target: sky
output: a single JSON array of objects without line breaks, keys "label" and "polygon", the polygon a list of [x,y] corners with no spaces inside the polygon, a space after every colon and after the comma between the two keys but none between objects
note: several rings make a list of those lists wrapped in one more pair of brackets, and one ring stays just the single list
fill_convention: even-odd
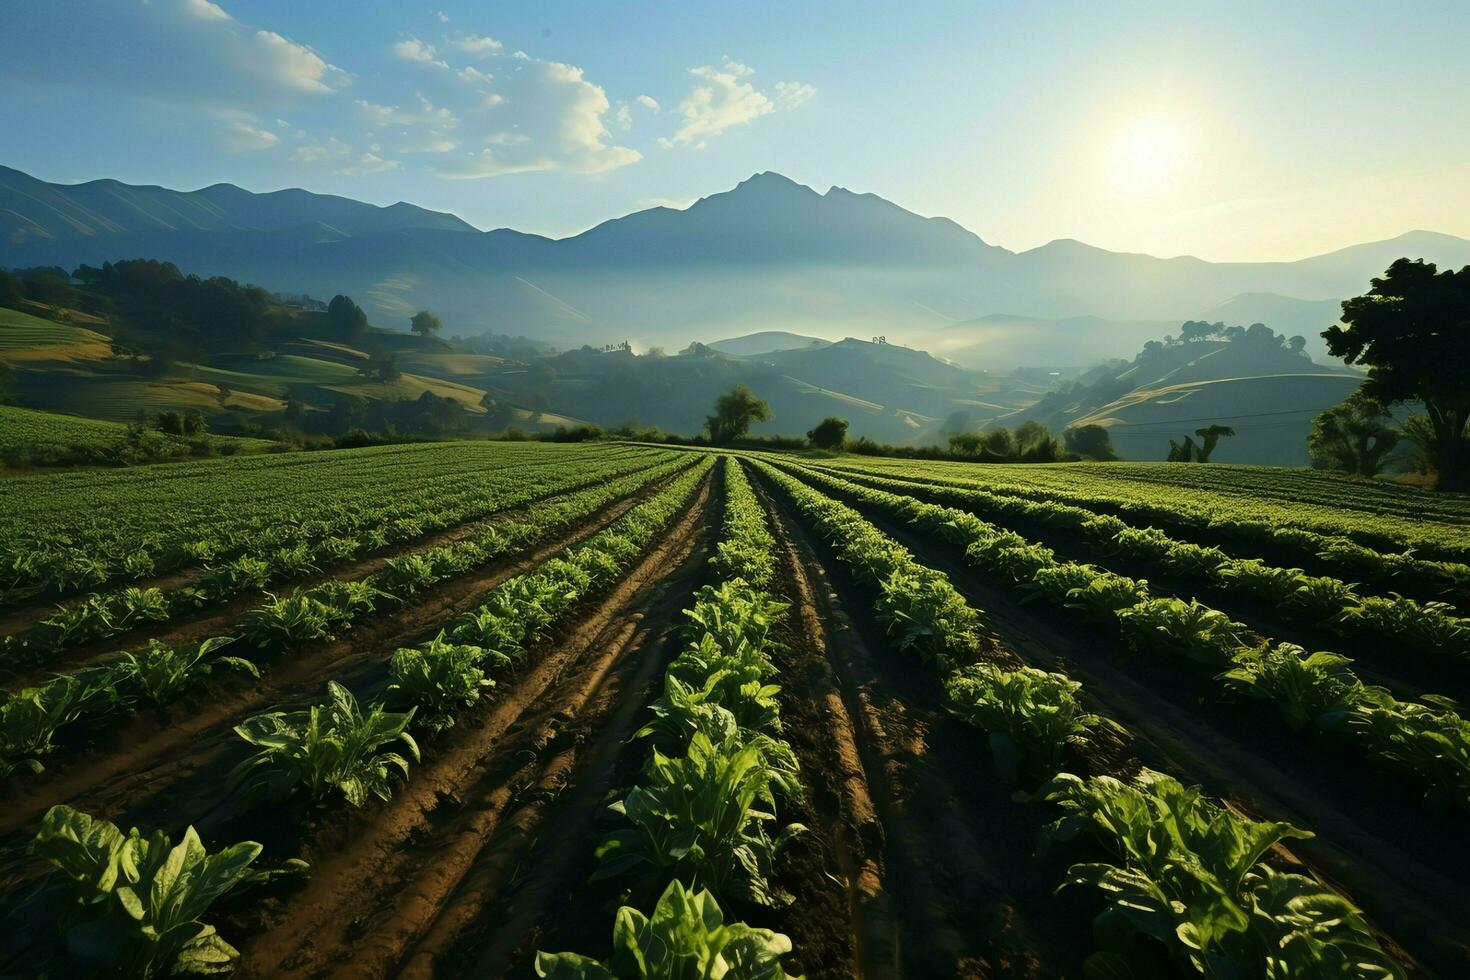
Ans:
[{"label": "sky", "polygon": [[727,2],[271,0],[5,0],[0,5],[0,163],[64,184],[104,177],[191,190],[224,180],[259,192],[294,186],[387,205],[400,200],[454,213],[480,228],[508,227],[560,237],[654,204],[680,207],[770,169],[823,191],[834,185],[878,194],[921,214],[949,216],[991,243],[1019,250],[1070,237],[1109,249],[1232,261],[1294,259],[1421,228],[1470,237],[1470,3],[1290,2],[1205,3],[750,0]]}]

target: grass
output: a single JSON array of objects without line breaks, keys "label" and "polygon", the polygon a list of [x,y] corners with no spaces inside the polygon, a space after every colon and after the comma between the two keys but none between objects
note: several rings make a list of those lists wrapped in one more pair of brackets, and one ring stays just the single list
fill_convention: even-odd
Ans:
[{"label": "grass", "polygon": [[[78,447],[94,450],[105,450],[117,444],[124,438],[127,427],[124,423],[61,414],[26,408],[0,405],[0,454],[22,453],[32,459],[66,455]],[[189,455],[188,440],[153,431],[145,433],[145,442],[156,447],[162,455]],[[229,444],[245,452],[260,451],[272,445],[267,441],[223,436],[207,436],[208,442],[216,448]]]}]

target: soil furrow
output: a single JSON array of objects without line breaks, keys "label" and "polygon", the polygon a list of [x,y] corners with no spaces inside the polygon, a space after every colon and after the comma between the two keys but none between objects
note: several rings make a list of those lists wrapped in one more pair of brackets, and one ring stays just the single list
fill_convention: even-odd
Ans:
[{"label": "soil furrow", "polygon": [[[649,486],[606,507],[572,532],[511,559],[499,561],[478,572],[443,582],[419,594],[410,604],[356,628],[339,640],[281,655],[264,679],[235,682],[224,695],[194,707],[183,705],[171,712],[141,713],[109,733],[90,752],[70,758],[50,757],[46,773],[19,782],[0,818],[0,840],[30,826],[50,806],[64,802],[108,819],[118,819],[166,787],[196,773],[208,774],[219,767],[219,755],[235,745],[232,727],[248,716],[275,706],[315,697],[327,680],[363,665],[382,664],[395,649],[409,644],[476,606],[485,592],[595,534],[657,489]],[[184,822],[168,807],[162,821],[166,826]]]},{"label": "soil furrow", "polygon": [[[47,658],[47,662],[13,669],[0,663],[0,675],[8,688],[18,688],[40,683],[57,671],[76,669],[117,656],[121,650],[154,639],[173,645],[188,645],[228,631],[243,614],[261,603],[266,593],[252,591],[235,596],[226,602],[160,623],[148,623],[105,639],[66,648]],[[414,540],[378,550],[369,556],[326,566],[308,576],[271,584],[274,592],[306,589],[331,579],[357,580],[381,570],[389,560],[462,541],[489,526],[507,522],[537,506],[583,490],[590,484],[580,483],[543,494],[516,506],[499,509]],[[618,479],[658,466],[658,462],[609,475],[604,480]],[[170,591],[193,583],[195,578],[160,587]]]},{"label": "soil furrow", "polygon": [[569,636],[553,645],[523,676],[494,697],[476,720],[452,730],[446,745],[414,773],[407,786],[345,845],[325,855],[302,854],[313,863],[313,874],[302,892],[289,901],[277,922],[242,946],[241,976],[311,976],[344,971],[353,976],[383,976],[391,971],[406,946],[429,928],[515,800],[517,787],[555,785],[572,760],[562,760],[557,732],[569,725],[622,661],[634,633],[620,617],[634,616],[651,588],[692,551],[699,537],[709,488],[707,481],[697,501],[613,592],[581,617]]},{"label": "soil furrow", "polygon": [[1189,774],[1245,811],[1296,823],[1315,832],[1314,840],[1293,842],[1291,850],[1324,878],[1352,897],[1425,974],[1449,977],[1470,975],[1470,950],[1459,905],[1470,869],[1470,856],[1461,845],[1463,819],[1428,809],[1393,777],[1367,770],[1360,754],[1330,740],[1315,741],[1286,730],[1270,706],[1254,703],[1227,704],[1216,701],[1208,678],[1191,665],[1138,657],[1085,631],[1051,621],[1037,608],[1024,606],[963,563],[955,550],[870,512],[867,519],[911,549],[924,562],[946,573],[1002,640],[1033,666],[1063,671],[1084,684],[1086,693],[1104,713],[1128,726],[1138,740],[1135,749],[1153,767]]},{"label": "soil furrow", "polygon": [[[828,651],[849,713],[855,722],[861,757],[883,826],[885,886],[897,910],[896,944],[903,973],[928,976],[1023,977],[1079,975],[1087,920],[1052,895],[1063,871],[1032,858],[1035,824],[1030,814],[1011,803],[1009,790],[989,771],[982,735],[946,714],[938,682],[926,669],[891,650],[871,614],[865,594],[822,542],[808,532],[777,490],[770,493],[811,580],[825,584],[815,590],[820,617],[830,630]],[[843,611],[859,610],[851,619]]]}]

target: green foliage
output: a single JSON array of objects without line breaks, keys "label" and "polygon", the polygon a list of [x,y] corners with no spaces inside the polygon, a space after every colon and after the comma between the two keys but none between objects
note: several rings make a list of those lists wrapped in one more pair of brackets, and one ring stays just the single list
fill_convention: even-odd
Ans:
[{"label": "green foliage", "polygon": [[391,713],[378,703],[362,710],[350,691],[333,681],[328,682],[328,702],[303,711],[270,713],[254,716],[235,728],[237,735],[260,750],[236,766],[230,775],[230,784],[242,787],[246,799],[268,798],[278,802],[297,795],[309,802],[322,801],[332,790],[340,790],[350,806],[363,806],[370,798],[391,799],[393,772],[408,776],[409,760],[388,746],[401,742],[416,761],[419,757],[418,746],[407,730],[416,712]]},{"label": "green foliage", "polygon": [[173,647],[152,638],[142,651],[125,653],[121,659],[101,669],[106,675],[106,682],[127,699],[162,704],[180,695],[200,677],[210,675],[218,668],[237,670],[259,678],[259,669],[250,661],[234,656],[214,655],[215,651],[233,642],[233,637],[214,637],[206,640],[192,648]]},{"label": "green foliage", "polygon": [[1393,263],[1382,277],[1373,279],[1369,292],[1343,302],[1340,323],[1322,332],[1330,354],[1368,367],[1368,377],[1362,388],[1364,396],[1386,405],[1409,401],[1422,402],[1432,433],[1432,453],[1441,489],[1470,489],[1470,436],[1466,436],[1470,415],[1470,386],[1466,385],[1465,365],[1470,362],[1470,336],[1463,328],[1464,310],[1470,307],[1470,268],[1439,273],[1435,264],[1401,258]]},{"label": "green foliage", "polygon": [[[402,648],[396,651],[390,662],[390,680],[386,695],[391,701],[411,706],[416,713],[416,723],[432,732],[438,732],[453,726],[456,713],[479,700],[482,690],[496,683],[487,677],[481,663],[493,654],[481,648],[447,642],[442,631],[435,639],[417,648]],[[500,663],[509,662],[501,656]]]},{"label": "green foliage", "polygon": [[50,809],[29,849],[32,855],[53,865],[53,878],[68,895],[70,905],[61,922],[70,956],[88,972],[139,977],[228,973],[239,953],[201,918],[225,894],[268,876],[249,870],[263,848],[255,842],[242,842],[210,854],[191,825],[177,846],[160,830],[146,837],[135,827],[125,835],[114,825],[63,805]]},{"label": "green foliage", "polygon": [[736,384],[717,399],[714,414],[706,418],[706,426],[711,442],[717,445],[725,445],[745,435],[753,423],[769,420],[773,417],[769,405],[757,397],[745,384]]},{"label": "green foliage", "polygon": [[1192,599],[1154,598],[1117,612],[1125,640],[1136,650],[1181,656],[1212,666],[1224,666],[1245,645],[1237,635],[1241,626],[1222,613]]},{"label": "green foliage", "polygon": [[782,778],[756,744],[743,744],[735,736],[716,743],[702,730],[694,734],[685,753],[669,757],[654,749],[642,782],[611,808],[632,826],[609,835],[598,848],[599,866],[594,878],[614,877],[635,872],[662,883],[678,877],[723,896],[770,906],[784,905],[790,898],[778,892],[771,879],[776,856],[787,842],[804,827],[790,823],[773,839],[766,829],[775,816],[755,804],[773,798],[773,786]]},{"label": "green foliage", "polygon": [[[1042,845],[1089,836],[1111,854],[1115,861],[1072,865],[1062,888],[1082,886],[1098,889],[1108,905],[1097,921],[1097,935],[1107,938],[1135,932],[1164,945],[1181,966],[1204,977],[1403,977],[1402,970],[1379,946],[1361,913],[1345,899],[1302,875],[1280,873],[1261,862],[1270,849],[1283,840],[1313,836],[1286,823],[1249,820],[1162,774],[1144,769],[1130,785],[1107,776],[1085,780],[1059,773],[1038,796],[1062,807],[1062,815],[1045,829]],[[1089,960],[1089,973],[1127,973],[1128,945],[1117,940]]]},{"label": "green foliage", "polygon": [[1367,396],[1359,389],[1340,404],[1325,410],[1315,417],[1306,443],[1314,466],[1346,472],[1365,477],[1374,477],[1384,469],[1402,434],[1383,405]]},{"label": "green foliage", "polygon": [[15,693],[0,692],[0,779],[6,778],[18,769],[25,768],[35,774],[44,770],[38,758],[52,751],[52,738],[57,730],[78,716],[85,702],[86,684],[78,678],[62,675],[38,687],[27,688]]},{"label": "green foliage", "polygon": [[1387,692],[1363,684],[1351,670],[1349,658],[1326,652],[1308,653],[1296,644],[1284,643],[1269,647],[1243,650],[1235,656],[1236,667],[1220,675],[1227,685],[1255,697],[1275,701],[1292,730],[1300,730],[1309,725],[1343,726],[1350,710],[1362,704],[1379,702]]},{"label": "green foliage", "polygon": [[836,416],[828,416],[806,433],[808,441],[814,448],[828,450],[836,450],[842,448],[846,441],[849,424],[847,420]]},{"label": "green foliage", "polygon": [[792,950],[790,940],[783,935],[737,922],[727,925],[715,897],[707,890],[695,891],[676,879],[669,883],[648,917],[629,905],[618,910],[613,933],[613,955],[607,964],[575,953],[538,953],[536,963],[537,976],[560,980],[688,980],[705,977],[729,980],[793,980],[780,966],[780,957]]},{"label": "green foliage", "polygon": [[1082,685],[1063,675],[1026,667],[1010,671],[991,664],[978,664],[958,669],[945,680],[946,705],[953,714],[989,733],[989,743],[994,763],[1002,778],[1014,783],[1023,764],[1047,775],[1057,771],[1065,747],[1083,742],[1091,730],[1104,724],[1102,717],[1084,710],[1077,697]]}]

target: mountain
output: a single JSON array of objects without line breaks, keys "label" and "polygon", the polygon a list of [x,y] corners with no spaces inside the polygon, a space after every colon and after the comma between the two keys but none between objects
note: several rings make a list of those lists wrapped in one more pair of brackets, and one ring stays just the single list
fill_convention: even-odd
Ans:
[{"label": "mountain", "polygon": [[752,356],[782,351],[814,347],[822,347],[828,345],[830,341],[783,331],[763,331],[761,332],[714,342],[708,345],[711,349],[724,353],[742,356]]},{"label": "mountain", "polygon": [[132,186],[113,180],[97,180],[75,185],[50,184],[13,169],[0,166],[0,238],[12,246],[107,238],[122,246],[135,236],[173,232],[280,232],[304,226],[321,226],[336,233],[327,237],[373,235],[414,228],[475,233],[476,229],[452,215],[434,212],[401,202],[382,208],[345,198],[292,189],[256,194],[224,182],[189,193],[153,186]]},{"label": "mountain", "polygon": [[[1422,257],[1450,266],[1470,265],[1470,241],[1422,231],[1294,262],[1224,263],[1113,252],[1065,239],[1017,254],[991,244],[948,219],[915,215],[880,197],[835,187],[821,193],[777,174],[763,173],[681,210],[654,208],[607,221],[577,236],[555,240],[505,229],[480,232],[454,217],[401,204],[386,208],[300,191],[255,194],[224,184],[189,193],[103,181],[67,186],[46,183],[16,171],[0,169],[0,266],[74,265],[139,255],[172,260],[182,268],[325,297],[344,291],[362,303],[375,323],[401,327],[412,310],[429,307],[456,333],[520,334],[567,346],[623,341],[682,347],[693,335],[740,336],[781,324],[782,330],[819,337],[880,335],[980,367],[1048,363],[1074,364],[1136,350],[1138,338],[1231,303],[1247,313],[1244,296],[1279,296],[1275,308],[1315,326],[1316,312],[1358,292],[1398,256]],[[1014,314],[1009,324],[987,320],[1000,313]]]}]

